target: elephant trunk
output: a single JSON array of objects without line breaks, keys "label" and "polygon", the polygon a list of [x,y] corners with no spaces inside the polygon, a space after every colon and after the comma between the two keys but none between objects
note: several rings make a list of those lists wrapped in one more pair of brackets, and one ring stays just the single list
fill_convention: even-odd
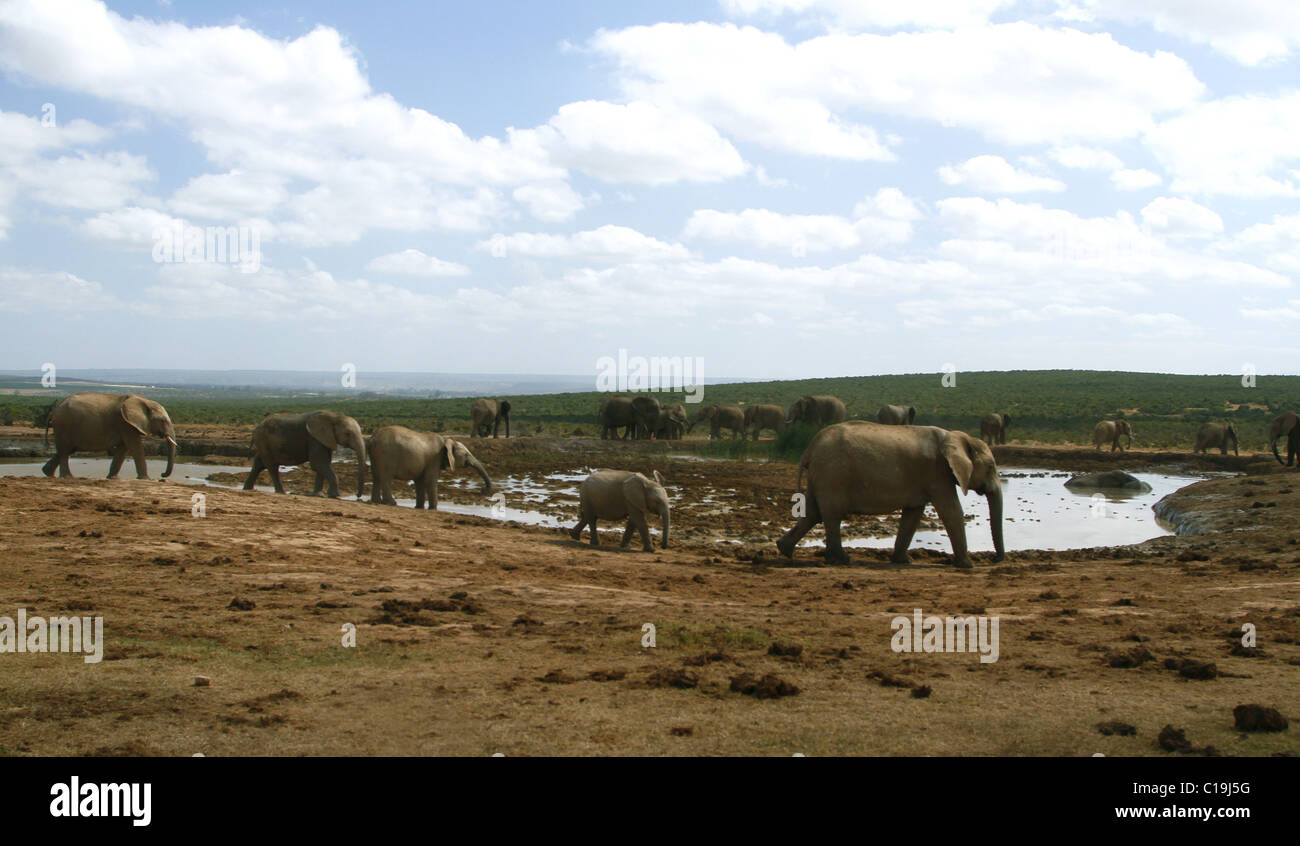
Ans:
[{"label": "elephant trunk", "polygon": [[360,501],[364,498],[366,478],[368,474],[367,469],[367,452],[364,438],[358,435],[352,447],[356,455],[357,464],[356,468],[357,482],[357,500]]},{"label": "elephant trunk", "polygon": [[479,473],[483,480],[483,487],[481,493],[486,494],[492,492],[492,482],[485,468],[477,458],[471,457],[468,460],[469,465]]},{"label": "elephant trunk", "polygon": [[662,522],[662,531],[661,548],[667,549],[669,544],[670,517],[668,507],[664,506],[660,511],[660,515]]},{"label": "elephant trunk", "polygon": [[1005,549],[1003,533],[1003,495],[999,481],[995,478],[986,489],[985,494],[988,501],[990,526],[995,552],[995,562],[1005,559]]},{"label": "elephant trunk", "polygon": [[167,478],[173,473],[174,463],[177,447],[177,443],[173,436],[167,436],[167,464],[163,473],[161,474],[162,478]]}]

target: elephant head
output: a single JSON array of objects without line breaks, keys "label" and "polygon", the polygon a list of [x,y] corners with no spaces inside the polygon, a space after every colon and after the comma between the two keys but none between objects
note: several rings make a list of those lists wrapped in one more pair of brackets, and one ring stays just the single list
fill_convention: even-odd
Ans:
[{"label": "elephant head", "polygon": [[1124,420],[1116,421],[1116,434],[1117,440],[1119,435],[1124,435],[1127,439],[1127,447],[1131,448],[1132,438],[1132,428],[1128,421]]},{"label": "elephant head", "polygon": [[1003,496],[993,454],[990,448],[983,441],[969,437],[964,432],[952,431],[943,441],[943,455],[953,476],[963,493],[973,490],[987,498],[991,531],[995,552],[995,561],[1001,561],[1005,556],[1002,522],[1003,518]]},{"label": "elephant head", "polygon": [[444,442],[442,451],[443,455],[442,464],[443,469],[453,470],[463,466],[469,466],[478,472],[483,481],[482,494],[489,494],[492,490],[492,482],[484,466],[461,442],[448,438]]},{"label": "elephant head", "polygon": [[693,430],[694,426],[702,422],[708,422],[718,413],[718,407],[715,403],[699,409],[695,417],[690,422],[687,428],[688,433]]},{"label": "elephant head", "polygon": [[786,422],[791,423],[807,420],[814,405],[814,399],[811,395],[802,397],[794,402],[791,406],[787,415]]},{"label": "elephant head", "polygon": [[657,398],[643,395],[638,395],[631,400],[635,425],[634,431],[636,437],[649,437],[653,431],[661,410],[661,405]]},{"label": "elephant head", "polygon": [[655,513],[661,518],[662,524],[661,548],[668,549],[670,522],[668,496],[663,486],[663,478],[656,469],[650,478],[638,473],[629,476],[623,483],[623,489],[630,512]]},{"label": "elephant head", "polygon": [[165,479],[172,474],[177,446],[173,424],[163,406],[155,401],[136,395],[130,395],[124,398],[120,408],[120,415],[125,424],[137,431],[142,436],[154,436],[167,439],[167,467],[161,475]]},{"label": "elephant head", "polygon": [[364,495],[367,454],[365,441],[360,427],[356,420],[348,416],[327,411],[322,411],[309,415],[306,421],[307,433],[331,452],[341,446],[352,449],[356,453],[357,469],[357,498],[361,499]]}]

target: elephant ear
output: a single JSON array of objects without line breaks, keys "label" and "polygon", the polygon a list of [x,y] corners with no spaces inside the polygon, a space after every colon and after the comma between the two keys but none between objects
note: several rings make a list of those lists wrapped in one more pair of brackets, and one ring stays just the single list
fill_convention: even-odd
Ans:
[{"label": "elephant ear", "polygon": [[323,445],[330,450],[336,449],[338,445],[332,421],[322,413],[308,418],[306,427],[310,435]]},{"label": "elephant ear", "polygon": [[464,449],[458,442],[450,439],[445,439],[443,446],[443,466],[447,469],[453,470],[457,468],[456,457],[456,447],[460,446]]},{"label": "elephant ear", "polygon": [[943,452],[949,466],[963,494],[968,492],[975,469],[974,458],[971,453],[971,446],[968,438],[962,432],[950,432],[945,439],[943,445]]},{"label": "elephant ear", "polygon": [[654,478],[655,483],[661,486],[663,485],[663,478],[660,473],[656,470],[652,470],[653,480]]},{"label": "elephant ear", "polygon": [[644,512],[646,508],[646,499],[645,486],[650,480],[638,473],[627,478],[623,484],[623,488],[625,499],[630,508]]},{"label": "elephant ear", "polygon": [[130,396],[122,404],[120,413],[124,421],[135,429],[142,435],[149,435],[149,410],[145,400],[140,397]]}]

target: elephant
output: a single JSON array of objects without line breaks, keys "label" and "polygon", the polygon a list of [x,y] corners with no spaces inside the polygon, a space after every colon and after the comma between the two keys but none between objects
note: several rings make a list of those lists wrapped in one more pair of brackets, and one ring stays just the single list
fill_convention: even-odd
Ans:
[{"label": "elephant", "polygon": [[478,398],[471,405],[472,437],[486,437],[490,430],[493,439],[497,437],[500,425],[504,421],[507,440],[510,436],[510,416],[511,406],[509,400],[500,400],[484,398]]},{"label": "elephant", "polygon": [[57,465],[61,477],[72,476],[67,460],[75,451],[106,451],[113,455],[107,478],[115,480],[128,453],[132,456],[139,480],[149,478],[141,439],[148,434],[167,440],[167,464],[161,478],[168,478],[173,470],[177,444],[173,425],[164,407],[154,400],[131,394],[116,395],[87,392],[70,394],[58,403],[48,415],[45,433],[47,447],[49,428],[54,427],[56,454],[41,468],[45,476],[52,476]]},{"label": "elephant", "polygon": [[1239,455],[1237,430],[1233,422],[1208,422],[1203,424],[1198,428],[1194,453],[1203,453],[1213,447],[1219,447],[1221,454],[1226,455],[1229,440],[1230,441],[1235,455]]},{"label": "elephant", "polygon": [[785,425],[785,411],[781,406],[772,404],[761,404],[744,407],[744,423],[746,430],[752,430],[753,440],[758,441],[760,430],[769,429],[779,433]]},{"label": "elephant", "polygon": [[1128,440],[1128,447],[1131,448],[1132,430],[1130,425],[1126,420],[1112,421],[1107,420],[1097,423],[1093,431],[1093,439],[1095,448],[1099,450],[1104,443],[1110,443],[1112,453],[1118,448],[1123,453],[1124,447],[1120,445],[1120,435],[1126,436]]},{"label": "elephant", "polygon": [[[1300,426],[1294,426],[1290,430],[1287,436],[1287,442],[1288,460],[1285,466],[1290,466],[1292,462],[1300,452]],[[1281,463],[1280,457],[1278,457],[1279,463]]]},{"label": "elephant", "polygon": [[852,421],[829,426],[815,435],[801,457],[797,485],[802,493],[804,475],[808,476],[804,515],[776,544],[782,555],[792,559],[797,542],[817,523],[825,524],[827,564],[849,563],[841,541],[841,520],[852,514],[887,514],[901,509],[902,515],[891,561],[900,564],[911,563],[907,552],[928,503],[933,503],[947,531],[957,567],[973,567],[967,547],[962,503],[957,491],[975,490],[987,498],[996,562],[1005,558],[1002,524],[1003,496],[992,451],[985,443],[964,433],[931,426],[900,427],[865,421]]},{"label": "elephant", "polygon": [[878,423],[896,425],[912,425],[916,413],[915,408],[910,406],[886,405],[879,409],[876,416]]},{"label": "elephant", "polygon": [[[1269,443],[1270,449],[1279,463],[1283,463],[1277,448],[1277,442],[1280,437],[1288,436],[1298,428],[1297,423],[1300,422],[1300,417],[1294,412],[1288,411],[1277,417],[1271,424],[1269,431]],[[1285,466],[1291,466],[1296,456],[1296,450],[1290,447],[1291,442],[1288,437],[1288,456]]]},{"label": "elephant", "polygon": [[415,481],[416,509],[423,509],[427,500],[429,509],[436,510],[438,499],[437,487],[440,471],[444,469],[453,470],[466,465],[476,470],[483,479],[482,493],[486,495],[492,491],[492,482],[485,468],[462,443],[439,434],[419,432],[400,426],[386,426],[379,429],[368,439],[372,477],[371,503],[396,504],[392,491],[392,480]]},{"label": "elephant", "polygon": [[980,427],[981,437],[989,445],[1006,444],[1006,432],[1010,424],[1010,416],[1003,413],[989,413],[982,418]]},{"label": "elephant", "polygon": [[658,513],[662,521],[661,549],[668,549],[670,521],[668,496],[663,486],[663,477],[656,471],[652,471],[652,479],[636,472],[617,470],[599,470],[588,476],[580,485],[580,515],[578,524],[569,531],[573,540],[580,540],[583,527],[590,527],[590,545],[599,546],[597,526],[597,519],[627,520],[621,545],[622,549],[628,546],[634,529],[640,532],[644,551],[652,551],[646,512]]},{"label": "elephant", "polygon": [[791,406],[786,418],[786,423],[804,423],[819,427],[844,421],[846,417],[846,408],[844,403],[836,397],[827,395],[814,396],[806,395],[795,401]]},{"label": "elephant", "polygon": [[323,485],[328,481],[328,497],[339,497],[338,479],[331,465],[332,452],[341,445],[350,448],[357,454],[357,498],[361,499],[364,494],[366,474],[366,447],[359,424],[349,416],[323,410],[308,413],[276,412],[263,419],[254,430],[252,440],[254,459],[243,489],[252,490],[262,469],[268,470],[277,493],[285,493],[278,471],[281,465],[296,466],[308,461],[316,474],[313,496],[319,496]]},{"label": "elephant", "polygon": [[654,436],[659,439],[680,440],[685,433],[688,423],[688,417],[684,406],[678,402],[662,407],[654,429]]},{"label": "elephant", "polygon": [[690,424],[687,431],[691,430],[695,425],[706,421],[710,423],[710,438],[719,438],[721,428],[730,429],[733,433],[732,437],[744,437],[745,429],[744,412],[737,406],[719,406],[715,404],[701,408]]},{"label": "elephant", "polygon": [[607,439],[611,433],[616,437],[618,428],[624,427],[623,439],[647,437],[657,422],[662,407],[656,398],[640,395],[635,397],[610,397],[602,403],[600,410],[600,421],[602,425],[601,439]]}]

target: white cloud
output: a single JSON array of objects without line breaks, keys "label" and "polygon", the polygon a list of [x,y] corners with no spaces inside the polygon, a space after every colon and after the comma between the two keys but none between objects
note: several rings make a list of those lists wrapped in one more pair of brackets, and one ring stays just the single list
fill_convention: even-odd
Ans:
[{"label": "white cloud", "polygon": [[553,259],[579,259],[611,262],[628,261],[638,262],[687,259],[691,253],[682,245],[666,243],[627,227],[608,224],[593,230],[583,231],[568,235],[533,233],[498,234],[478,243],[477,248],[490,252],[496,257],[519,256]]},{"label": "white cloud", "polygon": [[598,33],[590,42],[590,49],[615,61],[621,85],[628,96],[687,110],[738,138],[781,151],[857,160],[891,160],[894,154],[873,128],[853,121],[863,112],[877,112],[975,131],[994,141],[1015,144],[1058,144],[1131,138],[1154,126],[1157,116],[1184,109],[1205,90],[1185,61],[1169,52],[1143,53],[1122,45],[1109,35],[1047,28],[1021,22],[947,31],[890,34],[831,34],[792,44],[775,34],[729,24],[659,24]]},{"label": "white cloud", "polygon": [[115,210],[100,213],[82,222],[79,228],[82,234],[90,238],[123,249],[152,249],[157,234],[165,230],[174,230],[179,226],[186,226],[186,221],[157,210],[133,206],[129,206]]},{"label": "white cloud", "polygon": [[1300,193],[1300,179],[1295,170],[1300,161],[1300,149],[1295,139],[1300,136],[1300,91],[1271,96],[1255,95],[1234,96],[1199,104],[1161,123],[1147,134],[1146,143],[1172,177],[1171,189],[1177,193],[1250,197],[1295,196]]},{"label": "white cloud", "polygon": [[788,250],[798,259],[806,253],[862,247],[877,247],[907,242],[912,236],[912,222],[922,216],[915,203],[895,187],[881,189],[855,206],[852,220],[841,216],[785,214],[765,209],[749,209],[736,213],[705,209],[695,211],[684,226],[683,239],[745,243],[764,250]]},{"label": "white cloud", "polygon": [[1158,197],[1141,210],[1141,216],[1155,233],[1178,238],[1208,238],[1223,232],[1223,222],[1219,215],[1212,210],[1196,203],[1182,198]]},{"label": "white cloud", "polygon": [[1157,186],[1161,184],[1163,180],[1157,173],[1144,169],[1125,169],[1117,170],[1111,173],[1110,177],[1117,190],[1126,191],[1134,191]]},{"label": "white cloud", "polygon": [[938,169],[939,178],[948,185],[963,186],[980,193],[1000,193],[1057,192],[1065,190],[1066,184],[1054,178],[1035,175],[1012,166],[1003,158],[993,155],[979,155],[955,166],[944,165]]},{"label": "white cloud", "polygon": [[743,174],[748,167],[735,148],[708,123],[692,115],[644,102],[634,102],[622,105],[599,101],[582,101],[562,106],[548,124],[551,134],[545,136],[556,157],[567,165],[609,182],[629,182],[658,185],[681,181],[716,182]]},{"label": "white cloud", "polygon": [[469,275],[469,268],[460,264],[439,259],[412,248],[398,252],[375,257],[366,264],[366,269],[376,272],[394,274],[427,277],[448,277]]},{"label": "white cloud", "polygon": [[1152,187],[1161,184],[1162,180],[1159,175],[1144,169],[1127,169],[1119,157],[1107,150],[1077,145],[1063,147],[1058,147],[1050,151],[1049,155],[1059,163],[1066,167],[1077,169],[1098,170],[1108,172],[1110,179],[1117,190],[1126,191],[1134,191]]},{"label": "white cloud", "polygon": [[1244,65],[1255,65],[1284,58],[1300,47],[1300,7],[1291,0],[1235,0],[1231,3],[1201,2],[1194,0],[1069,0],[1068,4],[1058,0],[1069,9],[1072,20],[1097,20],[1116,21],[1128,24],[1147,24],[1157,31],[1183,38],[1193,43],[1204,44]]},{"label": "white cloud", "polygon": [[568,183],[558,180],[528,184],[515,189],[512,195],[516,201],[526,206],[532,216],[545,222],[556,223],[567,221],[584,208],[584,199]]},{"label": "white cloud", "polygon": [[0,267],[0,299],[4,302],[6,311],[18,313],[81,312],[91,313],[119,307],[120,303],[99,284],[62,271],[37,271],[15,267]]},{"label": "white cloud", "polygon": [[289,198],[284,178],[271,174],[252,174],[237,170],[222,174],[203,174],[191,179],[173,194],[168,204],[174,212],[192,217],[217,220],[226,220],[269,215]]},{"label": "white cloud", "polygon": [[994,13],[1015,4],[1017,0],[911,0],[907,2],[894,2],[890,0],[760,0],[720,0],[722,8],[730,15],[736,17],[799,15],[821,20],[830,26],[854,29],[892,29],[906,27],[931,28],[951,28],[972,26],[987,23]]}]

